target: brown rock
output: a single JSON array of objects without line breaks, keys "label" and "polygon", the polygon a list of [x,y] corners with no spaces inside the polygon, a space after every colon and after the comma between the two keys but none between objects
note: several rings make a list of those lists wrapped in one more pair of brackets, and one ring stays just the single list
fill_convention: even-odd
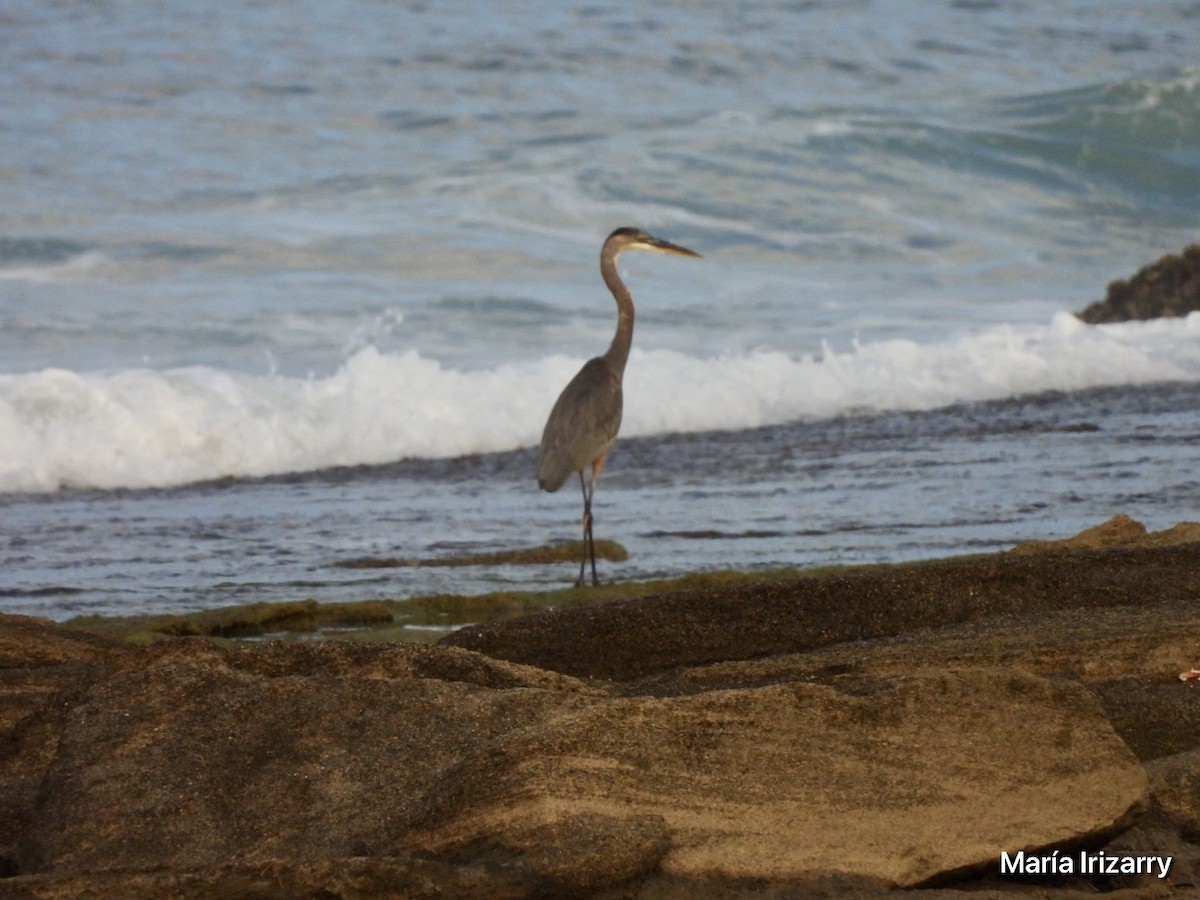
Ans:
[{"label": "brown rock", "polygon": [[[1004,555],[691,591],[481,630],[501,653],[541,661],[538,668],[452,646],[272,643],[233,649],[195,638],[129,648],[36,620],[0,618],[0,898],[437,897],[748,898],[881,896],[889,887],[961,878],[978,867],[994,872],[999,851],[1102,844],[1144,808],[1147,781],[1135,757],[1149,762],[1156,798],[1150,814],[1110,847],[1196,855],[1189,815],[1192,753],[1200,749],[1200,689],[1176,676],[1199,659],[1200,545],[1131,545]],[[1042,883],[1048,898],[1122,886],[1126,898],[1190,896],[1197,887],[1186,865],[1167,883]],[[986,883],[991,897],[1015,886],[992,875]],[[941,891],[913,888],[911,897],[933,900]]]},{"label": "brown rock", "polygon": [[1147,531],[1144,525],[1123,514],[1119,514],[1100,525],[1087,529],[1072,537],[1058,540],[1024,542],[1016,545],[1009,553],[1017,553],[1044,552],[1053,550],[1106,549],[1117,547],[1136,545],[1146,537]]},{"label": "brown rock", "polygon": [[1154,799],[1171,818],[1184,836],[1193,840],[1200,838],[1200,746],[1172,756],[1156,759],[1146,766]]},{"label": "brown rock", "polygon": [[133,897],[141,890],[133,873],[158,871],[161,896],[200,896],[195,874],[246,886],[270,872],[283,896],[313,874],[313,861],[342,859],[361,883],[380,885],[425,878],[492,895],[583,895],[652,875],[695,884],[847,878],[858,884],[914,883],[945,871],[986,864],[1002,849],[1074,840],[1119,828],[1141,803],[1145,776],[1082,689],[1001,671],[931,671],[912,676],[843,678],[834,685],[795,683],[795,672],[777,671],[771,685],[669,698],[622,696],[563,677],[449,648],[334,644],[268,645],[239,651],[188,638],[124,655],[75,697],[14,856],[22,871],[55,873],[7,881],[30,896],[65,896],[89,877]]},{"label": "brown rock", "polygon": [[1142,889],[1150,896],[1163,896],[1166,888],[1173,888],[1185,896],[1200,896],[1200,881],[1196,876],[1197,866],[1200,861],[1200,847],[1189,843],[1181,836],[1177,825],[1158,803],[1152,803],[1149,811],[1134,826],[1104,847],[1105,854],[1120,856],[1166,856],[1172,859],[1167,879],[1160,879],[1157,874],[1135,874],[1111,876],[1100,883],[1104,888],[1115,893],[1123,889],[1131,890]]},{"label": "brown rock", "polygon": [[1148,761],[1176,754],[1200,745],[1200,692],[1180,682],[1177,677],[1136,676],[1107,679],[1093,682],[1088,686],[1096,695],[1113,725],[1139,759]]},{"label": "brown rock", "polygon": [[1008,554],[947,560],[906,567],[883,566],[813,577],[760,581],[657,595],[598,606],[558,611],[465,628],[444,638],[441,644],[469,648],[492,656],[581,677],[628,680],[691,666],[799,651],[836,644],[913,633],[930,628],[1017,615],[1041,616],[1060,610],[1122,607],[1148,602],[1190,602],[1200,594],[1200,543],[1090,550],[1062,550],[1041,554]]},{"label": "brown rock", "polygon": [[1168,254],[1140,269],[1129,280],[1117,280],[1110,283],[1104,300],[1091,304],[1077,315],[1081,320],[1090,324],[1096,324],[1167,317],[1179,317],[1200,309],[1200,244],[1191,244],[1179,254]]},{"label": "brown rock", "polygon": [[[514,732],[464,762],[436,793],[421,851],[458,860],[502,852],[539,868],[538,874],[560,894],[580,893],[657,866],[667,875],[694,880],[756,878],[801,880],[834,873],[908,887],[956,870],[995,865],[1001,851],[1053,845],[1121,830],[1142,809],[1147,791],[1144,773],[1086,691],[1011,671],[933,671],[890,679],[847,679],[836,686],[796,683],[670,698],[641,698],[607,702],[559,717],[540,728]],[[604,863],[613,846],[624,864],[616,873]],[[552,863],[530,862],[553,846]]]},{"label": "brown rock", "polygon": [[88,663],[104,663],[131,652],[131,648],[117,641],[85,632],[58,626],[46,619],[0,613],[0,671],[26,670],[61,665],[77,666]]},{"label": "brown rock", "polygon": [[161,868],[27,876],[0,880],[0,896],[6,900],[223,900],[329,900],[333,898],[379,898],[383,900],[525,900],[531,896],[528,886],[515,877],[493,870],[404,858],[368,857],[327,859],[299,857],[246,865],[227,865],[193,870]]},{"label": "brown rock", "polygon": [[1131,607],[1063,610],[1049,613],[978,620],[901,636],[827,646],[802,652],[677,669],[616,685],[627,696],[669,696],[798,680],[826,683],[849,675],[885,677],[937,668],[1014,669],[1047,677],[1081,682],[1098,694],[1112,722],[1140,759],[1148,760],[1177,753],[1181,747],[1200,746],[1200,686],[1181,683],[1177,674],[1186,661],[1193,659],[1200,644],[1200,619],[1191,600]]},{"label": "brown rock", "polygon": [[1167,547],[1184,544],[1200,543],[1200,523],[1184,522],[1159,532],[1148,532],[1144,525],[1123,514],[1119,514],[1102,524],[1085,530],[1072,537],[1059,540],[1022,542],[1008,552],[1015,554],[1076,550],[1151,547]]},{"label": "brown rock", "polygon": [[381,855],[392,837],[412,825],[412,811],[435,773],[458,758],[464,748],[487,744],[500,734],[589,701],[592,694],[568,679],[459,652],[451,653],[417,645],[379,646],[345,644],[268,645],[252,650],[227,650],[196,638],[158,644],[96,682],[79,699],[69,714],[18,851],[22,870],[66,873],[161,866],[183,870],[240,863],[264,863],[302,853],[305,858]]},{"label": "brown rock", "polygon": [[0,614],[0,878],[15,868],[13,847],[27,828],[34,800],[42,785],[42,774],[57,750],[60,734],[73,704],[89,682],[109,664],[130,654],[132,649],[117,642],[57,626],[47,620]]}]

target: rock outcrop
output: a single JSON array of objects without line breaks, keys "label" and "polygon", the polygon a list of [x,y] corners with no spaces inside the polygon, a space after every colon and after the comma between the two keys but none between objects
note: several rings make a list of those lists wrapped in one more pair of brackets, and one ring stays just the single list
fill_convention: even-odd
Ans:
[{"label": "rock outcrop", "polygon": [[440,858],[472,860],[504,854],[561,895],[576,894],[655,873],[698,884],[763,878],[800,883],[819,877],[851,877],[879,885],[909,887],[952,872],[994,866],[1000,851],[1092,840],[1121,831],[1145,808],[1146,775],[1086,690],[1012,672],[979,670],[934,670],[894,677],[842,677],[825,684],[786,680],[768,685],[661,698],[637,697],[607,701],[511,735],[463,761],[434,794],[433,830],[419,840],[421,852]]},{"label": "rock outcrop", "polygon": [[645,898],[882,896],[899,888],[918,898],[961,883],[995,897],[1024,885],[998,876],[1000,853],[1160,852],[1172,855],[1170,876],[1058,876],[1039,884],[1044,897],[1120,887],[1127,898],[1194,895],[1200,761],[1200,691],[1177,675],[1200,661],[1200,616],[1195,615],[1200,543],[1140,542],[1119,522],[1105,541],[976,559],[864,570],[567,611],[465,631],[443,646],[324,643],[233,645],[186,637],[137,648],[37,620],[0,615],[0,898],[129,897],[542,897]]},{"label": "rock outcrop", "polygon": [[1116,280],[1110,283],[1104,300],[1093,303],[1077,314],[1080,319],[1089,324],[1096,324],[1169,317],[1180,317],[1200,309],[1200,244],[1191,244],[1179,254],[1169,254],[1142,268],[1127,280]]},{"label": "rock outcrop", "polygon": [[900,567],[867,568],[775,581],[756,581],[670,593],[559,613],[536,614],[509,621],[465,628],[443,639],[443,643],[576,676],[624,681],[674,669],[898,635],[958,623],[1012,615],[1038,616],[1056,610],[1117,608],[1144,599],[1189,601],[1200,595],[1200,572],[1196,525],[1183,525],[1147,540],[1143,526],[1120,517],[1082,534],[1080,543],[1021,545],[1021,551]]}]

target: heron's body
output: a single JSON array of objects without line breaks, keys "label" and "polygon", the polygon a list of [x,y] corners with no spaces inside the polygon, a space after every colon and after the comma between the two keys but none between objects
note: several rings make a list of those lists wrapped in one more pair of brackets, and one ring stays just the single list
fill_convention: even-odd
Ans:
[{"label": "heron's body", "polygon": [[538,471],[539,488],[548,491],[557,491],[570,476],[605,456],[617,436],[621,422],[623,403],[621,376],[604,357],[590,359],[562,392],[552,411],[542,440]]},{"label": "heron's body", "polygon": [[[699,254],[654,237],[639,229],[619,228],[607,238],[601,252],[601,273],[617,304],[618,320],[613,340],[605,354],[588,361],[561,393],[550,414],[543,433],[537,472],[539,487],[549,492],[557,491],[574,472],[579,472],[584,496],[584,555],[577,584],[583,584],[585,567],[590,553],[593,583],[597,582],[592,527],[591,502],[594,486],[609,450],[618,435],[623,409],[623,376],[632,341],[634,314],[632,298],[616,271],[616,258],[625,249],[643,249],[695,257]],[[584,470],[590,467],[590,478],[585,479]]]}]

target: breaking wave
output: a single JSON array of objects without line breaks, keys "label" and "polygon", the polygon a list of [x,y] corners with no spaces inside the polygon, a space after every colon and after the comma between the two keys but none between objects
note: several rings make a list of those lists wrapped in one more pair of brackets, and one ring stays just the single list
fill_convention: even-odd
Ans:
[{"label": "breaking wave", "polygon": [[[206,367],[90,373],[55,368],[0,376],[0,492],[40,492],[71,488],[159,488],[225,477],[252,477],[414,458],[445,458],[535,445],[549,407],[583,360],[557,356],[478,371],[455,370],[412,351],[388,354],[368,346],[355,352],[331,375],[305,378],[237,373]],[[1044,325],[990,327],[930,344],[898,339],[824,347],[820,354],[795,357],[775,351],[703,358],[667,350],[634,350],[627,372],[624,435],[745,428],[870,411],[935,409],[946,405],[1055,390],[1067,392],[1102,386],[1200,380],[1200,313],[1181,319],[1089,327],[1063,312]]]}]

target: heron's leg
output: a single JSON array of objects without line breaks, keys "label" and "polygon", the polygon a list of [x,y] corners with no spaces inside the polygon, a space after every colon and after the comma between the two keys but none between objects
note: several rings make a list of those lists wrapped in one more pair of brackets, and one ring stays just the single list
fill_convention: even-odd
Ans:
[{"label": "heron's leg", "polygon": [[[579,474],[583,496],[584,508],[582,521],[583,533],[583,543],[581,565],[579,575],[576,582],[576,587],[581,587],[585,585],[585,569],[589,556],[589,549],[592,545],[592,523],[591,502],[594,489],[594,480],[588,483],[581,468]],[[594,554],[594,546],[591,552],[593,575],[593,584],[596,580]]]},{"label": "heron's leg", "polygon": [[591,463],[591,477],[586,490],[586,500],[585,505],[586,513],[587,547],[590,556],[592,575],[592,582],[594,586],[599,584],[596,567],[595,551],[593,529],[593,518],[591,514],[591,501],[596,483],[606,460],[607,450],[605,450]]},{"label": "heron's leg", "polygon": [[591,513],[590,508],[591,495],[593,494],[595,482],[593,478],[589,485],[588,494],[588,509],[586,517],[586,549],[588,557],[590,560],[593,586],[598,585],[598,578],[596,568],[596,563],[593,528],[594,519]]}]

